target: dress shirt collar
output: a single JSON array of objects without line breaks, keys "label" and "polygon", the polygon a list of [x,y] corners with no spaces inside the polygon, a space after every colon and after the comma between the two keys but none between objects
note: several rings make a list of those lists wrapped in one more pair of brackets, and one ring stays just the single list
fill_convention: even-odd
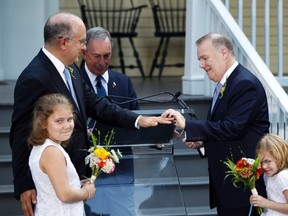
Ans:
[{"label": "dress shirt collar", "polygon": [[238,61],[235,61],[233,65],[226,71],[223,77],[220,82],[223,86],[230,75],[238,65],[239,64]]},{"label": "dress shirt collar", "polygon": [[65,80],[64,73],[63,73],[65,66],[62,62],[58,59],[44,47],[43,46],[42,50],[44,53],[50,60],[56,68],[59,73],[64,80]]},{"label": "dress shirt collar", "polygon": [[[97,76],[90,71],[86,63],[86,61],[84,67],[85,67],[85,71],[86,71],[90,81],[94,86],[95,80]],[[102,76],[106,83],[108,83],[109,80],[108,69]]]}]

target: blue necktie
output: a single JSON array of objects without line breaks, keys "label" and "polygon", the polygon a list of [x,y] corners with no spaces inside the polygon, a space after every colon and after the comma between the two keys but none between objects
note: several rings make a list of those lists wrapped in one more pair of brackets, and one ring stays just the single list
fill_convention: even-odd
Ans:
[{"label": "blue necktie", "polygon": [[106,95],[106,91],[103,85],[102,86],[102,81],[103,77],[101,76],[97,76],[96,79],[97,83],[96,84],[97,95],[100,97],[105,97]]},{"label": "blue necktie", "polygon": [[211,113],[217,100],[220,92],[223,85],[219,82],[216,87],[213,95],[213,99],[211,109]]},{"label": "blue necktie", "polygon": [[71,76],[70,73],[66,67],[65,66],[64,73],[68,87],[69,90],[77,106],[77,107],[79,111],[79,107],[78,103],[74,89],[72,82]]},{"label": "blue necktie", "polygon": [[[103,85],[102,86],[102,81],[103,77],[101,76],[97,76],[96,79],[96,87],[97,95],[100,97],[105,97],[106,95],[106,91]],[[92,120],[94,119],[89,118],[87,122],[88,130],[89,128],[92,132],[93,130],[94,129],[96,125],[96,121]]]}]

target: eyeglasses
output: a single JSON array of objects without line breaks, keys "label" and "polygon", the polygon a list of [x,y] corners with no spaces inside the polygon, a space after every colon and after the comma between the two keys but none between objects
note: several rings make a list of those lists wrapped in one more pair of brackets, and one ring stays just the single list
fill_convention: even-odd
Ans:
[{"label": "eyeglasses", "polygon": [[57,37],[60,38],[67,38],[65,39],[70,40],[80,44],[82,46],[86,45],[87,43],[86,38],[84,39],[78,40],[74,40],[68,37],[62,36]]}]

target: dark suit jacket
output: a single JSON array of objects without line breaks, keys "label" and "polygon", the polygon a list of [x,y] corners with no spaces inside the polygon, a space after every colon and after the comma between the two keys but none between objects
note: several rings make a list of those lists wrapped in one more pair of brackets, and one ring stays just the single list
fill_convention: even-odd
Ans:
[{"label": "dark suit jacket", "polygon": [[69,154],[74,165],[80,177],[87,176],[84,159],[87,153],[81,149],[87,149],[88,145],[87,140],[87,136],[86,115],[98,121],[117,126],[133,129],[136,119],[138,115],[109,102],[107,99],[97,97],[94,92],[90,89],[82,79],[79,68],[74,65],[72,66],[74,70],[72,80],[80,109],[80,113],[72,97],[63,80],[53,64],[41,49],[38,54],[22,72],[17,81],[14,94],[14,109],[12,117],[12,124],[10,132],[10,143],[12,150],[12,156],[15,196],[18,197],[21,193],[34,187],[28,165],[28,161],[30,150],[27,144],[27,138],[31,129],[31,123],[34,104],[40,96],[51,93],[60,93],[66,95],[73,103],[76,116],[75,126],[71,141],[66,149]]},{"label": "dark suit jacket", "polygon": [[[112,100],[112,102],[114,101],[119,104],[122,108],[124,108],[132,110],[137,110],[139,109],[138,102],[137,100],[134,101],[129,103],[124,103],[130,99],[137,99],[137,96],[132,83],[131,79],[127,76],[123,74],[109,69],[108,72],[109,76],[109,80],[107,85],[108,87],[108,94]],[[83,79],[84,79],[88,86],[92,88],[93,90],[93,87],[85,69],[84,65],[83,63],[81,67],[80,67],[82,74]],[[129,99],[124,99],[120,97],[124,97]]]},{"label": "dark suit jacket", "polygon": [[[108,86],[108,95],[111,96],[112,102],[117,104],[118,102],[120,107],[132,110],[138,110],[139,108],[137,100],[129,103],[124,103],[128,100],[137,99],[137,96],[132,83],[131,79],[127,76],[123,74],[109,69],[108,71],[109,79],[107,86]],[[106,184],[125,184],[129,183],[129,184],[134,182],[134,169],[133,160],[129,159],[122,159],[120,164],[116,168],[114,172],[108,175],[101,175],[97,177],[97,185]],[[112,127],[97,122],[96,127],[101,133],[103,139],[107,133],[107,132],[111,131]],[[82,77],[88,86],[94,91],[92,84],[88,76],[83,63],[80,68]],[[119,144],[119,148],[123,155],[131,155],[133,150],[129,147],[121,147]],[[129,99],[120,98],[125,97]]]},{"label": "dark suit jacket", "polygon": [[[210,182],[210,204],[211,208],[216,206],[219,201],[226,209],[233,209],[249,205],[249,198],[251,194],[249,189],[244,192],[243,188],[236,188],[232,185],[231,178],[224,179],[226,174],[227,168],[222,162],[232,157],[234,162],[238,161],[242,157],[255,158],[255,151],[257,143],[266,132],[267,134],[270,125],[268,115],[268,110],[266,94],[260,81],[248,70],[239,64],[226,81],[226,88],[222,98],[217,100],[214,108],[211,114],[210,109],[206,120],[195,120],[187,121],[186,126],[186,131],[187,141],[204,140],[208,158],[208,162]],[[259,185],[257,190],[265,196],[265,189],[261,181],[258,181]]]}]

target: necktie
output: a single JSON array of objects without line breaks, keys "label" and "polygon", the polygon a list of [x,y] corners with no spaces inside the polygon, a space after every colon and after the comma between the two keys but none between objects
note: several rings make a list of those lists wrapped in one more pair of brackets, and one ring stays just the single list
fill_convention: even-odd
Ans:
[{"label": "necktie", "polygon": [[213,99],[211,109],[211,113],[217,100],[221,89],[223,85],[219,82],[216,87],[213,95]]},{"label": "necktie", "polygon": [[[97,76],[96,79],[96,85],[97,95],[100,97],[105,97],[106,95],[106,91],[103,85],[102,86],[102,81],[103,77],[101,76]],[[89,118],[87,122],[88,130],[89,128],[92,132],[93,131],[96,125],[96,121],[92,120],[94,119]]]},{"label": "necktie", "polygon": [[106,91],[103,85],[102,86],[102,81],[103,77],[101,76],[97,76],[96,79],[97,83],[96,84],[97,95],[101,97],[105,97],[106,95]]},{"label": "necktie", "polygon": [[64,73],[68,87],[69,90],[72,96],[72,97],[74,100],[77,106],[77,107],[79,111],[79,108],[76,96],[73,85],[72,86],[72,81],[71,76],[67,68],[65,66]]}]

